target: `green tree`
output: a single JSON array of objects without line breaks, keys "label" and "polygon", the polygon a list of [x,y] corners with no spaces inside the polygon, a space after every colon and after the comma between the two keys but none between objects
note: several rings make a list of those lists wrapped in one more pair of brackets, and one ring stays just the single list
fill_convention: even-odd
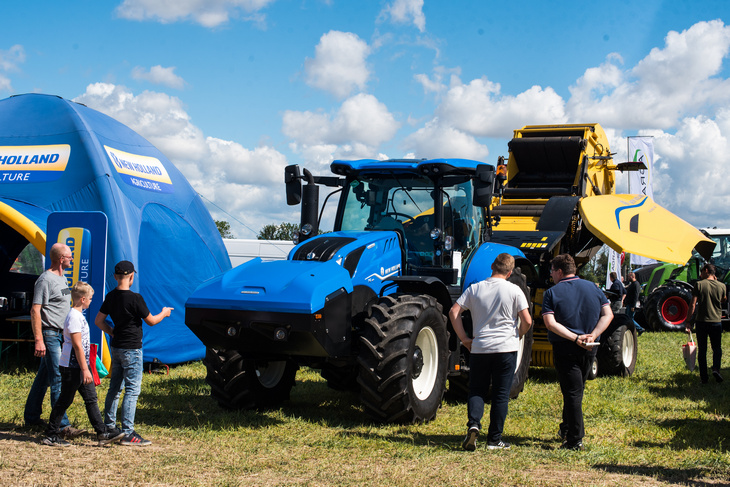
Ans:
[{"label": "green tree", "polygon": [[271,224],[266,225],[262,228],[257,236],[258,239],[263,240],[292,240],[299,230],[299,225],[293,223],[283,222],[279,225]]},{"label": "green tree", "polygon": [[216,220],[215,223],[220,234],[222,238],[231,239],[236,237],[231,231],[229,222]]},{"label": "green tree", "polygon": [[607,276],[608,254],[605,245],[594,257],[579,270],[578,274],[581,278],[595,282],[601,286],[605,285]]}]

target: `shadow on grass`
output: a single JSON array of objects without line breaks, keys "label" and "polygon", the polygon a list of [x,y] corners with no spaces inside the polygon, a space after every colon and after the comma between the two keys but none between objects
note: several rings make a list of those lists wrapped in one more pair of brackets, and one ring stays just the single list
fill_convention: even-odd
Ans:
[{"label": "shadow on grass", "polygon": [[40,438],[43,433],[43,429],[36,427],[28,427],[22,426],[12,423],[2,422],[4,423],[0,423],[0,441],[5,440],[9,440],[21,442],[38,443]]},{"label": "shadow on grass", "polygon": [[704,468],[670,468],[655,466],[655,467],[628,465],[596,464],[592,467],[609,473],[629,475],[635,476],[640,475],[653,478],[663,482],[680,483],[683,485],[701,487],[699,486],[730,487],[730,482],[724,481],[711,481],[693,480],[706,476],[712,476],[712,470]]},{"label": "shadow on grass", "polygon": [[312,380],[297,380],[290,394],[290,399],[277,408],[246,410],[230,410],[222,408],[211,396],[209,387],[202,378],[162,378],[155,380],[154,384],[144,385],[137,408],[136,421],[162,426],[193,428],[203,426],[217,430],[228,429],[234,426],[244,426],[254,428],[262,428],[285,423],[281,416],[298,418],[308,422],[340,427],[352,427],[370,423],[369,417],[362,411],[357,393],[335,391],[327,387],[326,383]]}]

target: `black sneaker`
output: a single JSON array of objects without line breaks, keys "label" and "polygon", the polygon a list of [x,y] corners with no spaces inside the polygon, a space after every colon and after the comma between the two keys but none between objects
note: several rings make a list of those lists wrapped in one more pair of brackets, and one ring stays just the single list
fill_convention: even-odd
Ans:
[{"label": "black sneaker", "polygon": [[40,429],[46,429],[47,425],[45,421],[41,419],[36,419],[38,420],[26,421],[25,423],[25,427],[27,428]]},{"label": "black sneaker", "polygon": [[79,429],[69,425],[61,430],[61,434],[65,439],[70,440],[74,439],[78,437],[87,432],[87,430],[83,429]]},{"label": "black sneaker", "polygon": [[57,435],[51,435],[46,437],[41,440],[42,444],[47,446],[64,447],[68,447],[72,445]]},{"label": "black sneaker", "polygon": [[510,444],[501,440],[497,441],[499,442],[493,443],[488,443],[487,447],[491,450],[498,449],[508,450],[512,447],[511,446]]},{"label": "black sneaker", "polygon": [[143,439],[137,432],[132,432],[131,434],[124,436],[121,440],[121,445],[130,446],[149,446],[152,442],[148,440]]},{"label": "black sneaker", "polygon": [[574,443],[570,443],[566,441],[561,445],[560,449],[575,451],[580,451],[584,450],[584,447],[582,441],[578,441]]},{"label": "black sneaker", "polygon": [[113,443],[117,441],[121,441],[125,436],[123,432],[116,428],[107,428],[107,431],[103,433],[98,433],[97,436],[98,446],[101,446]]},{"label": "black sneaker", "polygon": [[718,370],[713,370],[712,372],[714,379],[715,377],[716,382],[720,383],[723,382],[723,378]]},{"label": "black sneaker", "polygon": [[475,427],[471,427],[473,428],[469,428],[462,445],[464,450],[469,451],[475,451],[476,447],[476,441],[479,435],[479,429]]}]

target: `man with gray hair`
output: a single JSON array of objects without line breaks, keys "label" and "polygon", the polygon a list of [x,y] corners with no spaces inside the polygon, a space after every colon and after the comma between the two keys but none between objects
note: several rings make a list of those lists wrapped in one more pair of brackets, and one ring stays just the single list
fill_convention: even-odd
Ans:
[{"label": "man with gray hair", "polygon": [[[72,265],[73,255],[71,249],[66,244],[54,243],[50,250],[51,267],[43,272],[35,282],[33,301],[31,309],[31,325],[35,340],[34,355],[42,359],[34,381],[27,398],[24,411],[24,419],[26,426],[46,425],[41,418],[43,400],[50,385],[51,391],[51,408],[56,404],[61,392],[61,376],[59,366],[63,342],[63,329],[65,320],[71,306],[71,293],[63,272]],[[60,424],[61,431],[64,437],[72,439],[86,432],[70,425],[67,415],[65,413]]]}]

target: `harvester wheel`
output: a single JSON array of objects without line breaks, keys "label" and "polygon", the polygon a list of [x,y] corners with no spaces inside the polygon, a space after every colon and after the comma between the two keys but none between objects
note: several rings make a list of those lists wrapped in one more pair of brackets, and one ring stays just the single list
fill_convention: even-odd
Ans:
[{"label": "harvester wheel", "polygon": [[442,307],[432,295],[403,295],[383,296],[370,309],[360,336],[360,353],[358,357],[360,394],[364,410],[378,420],[393,423],[413,423],[430,421],[435,417],[444,393],[448,364],[448,333]]},{"label": "harvester wheel", "polygon": [[290,392],[294,384],[296,372],[299,367],[292,361],[266,361],[246,359],[238,352],[234,350],[219,350],[208,348],[204,362],[207,368],[206,382],[211,386],[211,394],[221,407],[228,409],[247,409],[276,407],[289,398]]},{"label": "harvester wheel", "polygon": [[634,325],[626,315],[620,314],[615,316],[613,320],[607,329],[601,336],[601,344],[597,353],[598,367],[598,372],[602,375],[613,375],[627,377],[633,374],[636,364],[638,349],[637,334]]},{"label": "harvester wheel", "polygon": [[664,330],[675,331],[683,331],[685,328],[684,323],[688,317],[689,305],[691,301],[692,297],[691,291],[685,286],[669,282],[654,289],[647,299],[643,312],[651,329],[658,331]]}]

